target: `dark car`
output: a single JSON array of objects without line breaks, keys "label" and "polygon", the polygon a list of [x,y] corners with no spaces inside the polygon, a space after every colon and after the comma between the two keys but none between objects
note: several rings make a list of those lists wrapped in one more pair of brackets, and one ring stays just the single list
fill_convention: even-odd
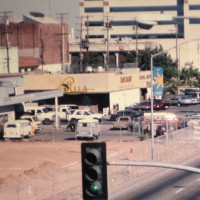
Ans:
[{"label": "dark car", "polygon": [[125,110],[118,111],[116,114],[111,114],[110,119],[112,121],[116,121],[118,117],[123,116],[130,116],[132,120],[134,119],[138,119],[136,118],[143,116],[143,113],[138,111],[127,109]]},{"label": "dark car", "polygon": [[127,107],[125,108],[128,109],[132,109],[138,111],[144,111],[152,109],[151,108],[151,102],[149,101],[145,101],[147,102],[143,102]]},{"label": "dark car", "polygon": [[[127,107],[127,109],[133,109],[137,111],[147,111],[151,110],[151,101],[144,101],[146,102],[142,102],[132,106]],[[156,110],[165,110],[167,108],[168,104],[164,104],[163,100],[161,99],[154,99],[153,102],[153,109]]]},{"label": "dark car", "polygon": [[153,109],[156,110],[165,110],[166,109],[164,103],[162,99],[154,99],[153,104]]}]

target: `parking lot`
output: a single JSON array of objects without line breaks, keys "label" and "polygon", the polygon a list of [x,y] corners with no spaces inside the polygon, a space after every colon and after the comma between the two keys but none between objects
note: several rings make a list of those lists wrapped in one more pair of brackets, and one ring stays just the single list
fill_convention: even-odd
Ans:
[{"label": "parking lot", "polygon": [[[42,130],[29,140],[34,141],[51,141],[56,140],[54,141],[69,140],[76,140],[76,132],[66,131],[67,122],[61,122],[58,129],[56,129],[54,124],[53,123],[48,125],[43,125]],[[108,120],[110,118],[108,117],[107,116],[107,120],[103,120],[100,124],[102,136],[98,139],[101,141],[116,141],[133,140],[137,140],[141,130],[134,131],[130,131],[122,129],[112,129],[113,125],[113,122]],[[184,123],[184,121],[189,113],[200,110],[200,105],[198,104],[199,105],[185,106],[180,106],[182,107],[177,106],[173,106],[166,110],[164,112],[170,112],[175,113]],[[158,112],[162,112],[164,111],[155,111]]]}]

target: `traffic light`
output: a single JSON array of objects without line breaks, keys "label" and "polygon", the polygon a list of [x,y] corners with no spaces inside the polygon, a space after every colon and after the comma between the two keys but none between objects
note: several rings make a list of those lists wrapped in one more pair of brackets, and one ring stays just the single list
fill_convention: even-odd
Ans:
[{"label": "traffic light", "polygon": [[83,198],[84,200],[89,199],[94,199],[92,200],[99,199],[104,200],[108,199],[107,178],[107,171],[106,150],[106,144],[104,143],[82,143],[81,147],[82,161],[82,180]]}]

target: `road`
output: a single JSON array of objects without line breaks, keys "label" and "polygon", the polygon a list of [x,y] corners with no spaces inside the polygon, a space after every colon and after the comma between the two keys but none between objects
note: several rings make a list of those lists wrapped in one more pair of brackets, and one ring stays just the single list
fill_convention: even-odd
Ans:
[{"label": "road", "polygon": [[[200,200],[200,174],[198,174],[187,172],[167,169],[163,170],[164,169],[158,169],[157,173],[154,173],[154,176],[151,175],[139,180],[139,182],[129,183],[130,186],[125,188],[121,188],[121,190],[111,196],[109,200],[116,200],[120,199],[131,200],[173,200]],[[196,167],[200,167],[199,155],[192,157],[183,163],[183,165],[188,165]]]}]

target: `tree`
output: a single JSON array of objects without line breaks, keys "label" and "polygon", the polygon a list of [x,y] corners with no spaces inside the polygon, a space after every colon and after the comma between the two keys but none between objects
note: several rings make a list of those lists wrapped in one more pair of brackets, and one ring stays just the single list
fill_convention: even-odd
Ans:
[{"label": "tree", "polygon": [[183,85],[188,86],[199,87],[200,85],[200,73],[198,69],[193,66],[193,63],[186,63],[184,67],[181,72],[180,79]]}]

